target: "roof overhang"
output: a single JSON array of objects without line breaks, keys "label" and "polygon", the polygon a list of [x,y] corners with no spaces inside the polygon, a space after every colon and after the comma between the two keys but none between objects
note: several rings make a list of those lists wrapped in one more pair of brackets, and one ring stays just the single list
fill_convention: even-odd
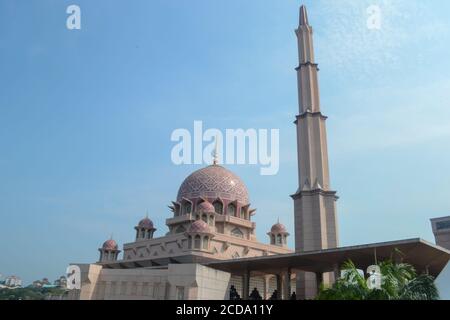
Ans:
[{"label": "roof overhang", "polygon": [[358,268],[365,270],[369,265],[373,265],[377,261],[391,259],[408,263],[414,266],[418,272],[422,272],[426,271],[430,274],[436,277],[443,270],[450,258],[450,251],[418,238],[411,239],[387,242],[352,246],[321,250],[287,254],[259,257],[217,261],[212,262],[205,264],[209,267],[239,275],[249,271],[251,272],[265,274],[277,274],[281,271],[291,269],[291,271],[305,271],[319,273],[330,272],[334,271],[336,266],[339,266],[350,259]]}]

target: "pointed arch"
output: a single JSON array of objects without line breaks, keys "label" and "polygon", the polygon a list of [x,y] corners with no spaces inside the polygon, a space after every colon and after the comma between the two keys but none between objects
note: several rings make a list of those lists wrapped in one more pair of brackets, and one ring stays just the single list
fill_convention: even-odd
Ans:
[{"label": "pointed arch", "polygon": [[228,204],[227,209],[227,214],[231,216],[236,216],[237,211],[237,207],[235,203],[233,202],[232,202]]},{"label": "pointed arch", "polygon": [[231,234],[232,236],[242,238],[244,237],[244,233],[237,227],[233,229],[232,228]]},{"label": "pointed arch", "polygon": [[218,197],[215,201],[214,199],[213,205],[216,213],[221,214],[225,213],[224,212],[224,205],[223,201],[219,198]]},{"label": "pointed arch", "polygon": [[187,230],[186,229],[183,225],[180,225],[180,227],[179,225],[175,231],[175,233],[183,233]]}]

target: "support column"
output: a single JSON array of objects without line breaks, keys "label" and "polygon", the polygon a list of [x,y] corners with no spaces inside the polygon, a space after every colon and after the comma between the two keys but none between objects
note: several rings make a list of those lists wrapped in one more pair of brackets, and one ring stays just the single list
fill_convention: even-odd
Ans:
[{"label": "support column", "polygon": [[283,299],[286,300],[290,300],[291,294],[291,271],[289,268],[284,274],[283,281],[284,279],[283,294]]},{"label": "support column", "polygon": [[276,277],[277,293],[277,300],[281,300],[282,298],[282,276],[279,274],[277,274]]},{"label": "support column", "polygon": [[333,266],[334,280],[335,281],[336,281],[341,277],[341,273],[340,268],[338,264],[336,264]]},{"label": "support column", "polygon": [[270,292],[269,294],[270,286],[270,277],[269,275],[265,275],[263,276],[264,282],[264,291],[262,296],[264,300],[268,300],[270,297]]},{"label": "support column", "polygon": [[242,299],[244,300],[248,300],[249,298],[250,277],[250,271],[248,270],[247,269],[242,278]]},{"label": "support column", "polygon": [[317,293],[319,293],[321,284],[323,283],[323,273],[319,272],[317,272],[316,275],[317,291]]}]

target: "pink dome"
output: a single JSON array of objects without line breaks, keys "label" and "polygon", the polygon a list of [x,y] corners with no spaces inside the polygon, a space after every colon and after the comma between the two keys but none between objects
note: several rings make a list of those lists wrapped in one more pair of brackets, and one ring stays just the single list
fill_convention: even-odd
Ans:
[{"label": "pink dome", "polygon": [[143,219],[138,223],[138,227],[149,229],[154,229],[154,226],[152,221],[147,217]]},{"label": "pink dome", "polygon": [[193,222],[189,228],[188,232],[191,233],[211,233],[211,231],[207,223],[202,220],[195,220],[197,221]]},{"label": "pink dome", "polygon": [[282,233],[286,234],[288,233],[286,227],[282,224],[278,222],[277,224],[276,222],[276,224],[272,226],[271,231],[273,233],[279,233],[284,234]]},{"label": "pink dome", "polygon": [[205,202],[200,203],[198,207],[198,211],[205,212],[215,212],[215,209],[213,205],[209,202],[207,201],[203,201]]},{"label": "pink dome", "polygon": [[117,250],[118,248],[118,246],[115,240],[111,239],[108,240],[103,243],[103,244],[102,248],[106,250]]},{"label": "pink dome", "polygon": [[236,200],[245,205],[249,204],[249,195],[246,187],[239,177],[230,171],[219,165],[211,165],[194,172],[186,178],[179,188],[177,199],[179,202],[184,198],[190,199],[199,197],[214,198],[219,198],[234,201]]}]

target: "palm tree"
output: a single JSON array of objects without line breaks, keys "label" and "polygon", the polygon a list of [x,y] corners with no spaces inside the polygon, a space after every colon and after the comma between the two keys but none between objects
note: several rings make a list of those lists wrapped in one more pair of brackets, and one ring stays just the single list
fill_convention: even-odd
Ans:
[{"label": "palm tree", "polygon": [[364,276],[360,274],[352,261],[346,262],[343,266],[344,276],[336,281],[332,287],[326,288],[322,286],[317,297],[318,300],[436,300],[440,298],[432,276],[424,274],[418,275],[412,265],[405,263],[395,263],[391,260],[389,260],[378,263],[381,274],[381,285],[379,289],[370,289]]}]

